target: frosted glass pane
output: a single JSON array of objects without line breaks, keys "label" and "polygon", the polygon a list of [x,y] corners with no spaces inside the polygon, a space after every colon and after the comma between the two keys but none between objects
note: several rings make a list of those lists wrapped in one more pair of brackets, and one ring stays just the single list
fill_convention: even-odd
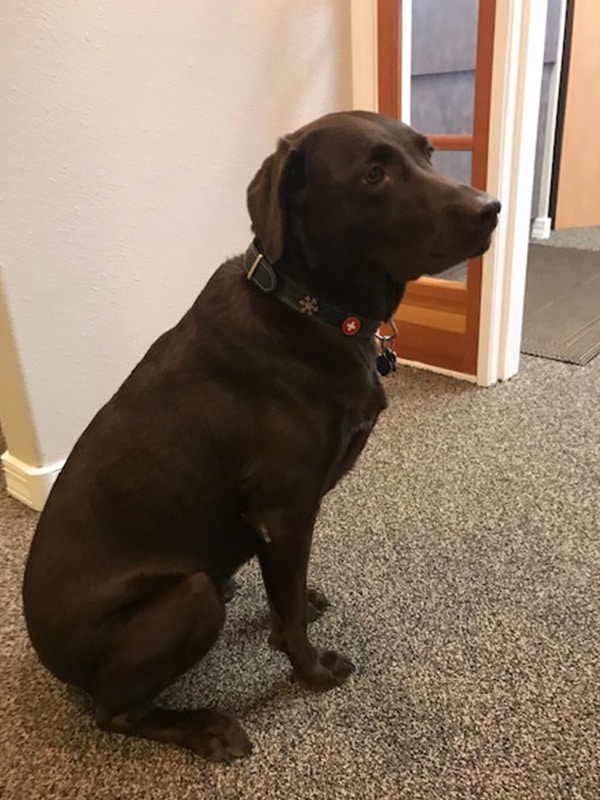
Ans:
[{"label": "frosted glass pane", "polygon": [[470,134],[473,128],[475,70],[477,46],[478,0],[413,0],[411,92],[411,124],[421,132],[433,134]]}]

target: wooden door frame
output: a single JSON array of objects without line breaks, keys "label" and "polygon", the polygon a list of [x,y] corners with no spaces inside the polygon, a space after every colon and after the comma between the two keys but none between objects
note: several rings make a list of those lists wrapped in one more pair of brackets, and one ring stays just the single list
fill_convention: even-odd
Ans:
[{"label": "wooden door frame", "polygon": [[[491,96],[486,188],[503,202],[503,210],[493,244],[481,261],[477,353],[472,372],[463,368],[444,369],[434,364],[418,363],[423,367],[447,373],[487,386],[507,379],[518,372],[528,245],[533,172],[545,34],[546,0],[485,0],[495,5],[493,58],[491,64]],[[355,108],[378,110],[378,3],[384,3],[392,15],[400,0],[352,0],[353,104]],[[449,315],[444,320],[449,351],[459,315],[466,314],[465,295],[458,289],[448,290],[448,282],[427,278],[411,285],[410,291],[417,304],[419,292],[437,298],[437,309]],[[398,106],[405,109],[408,103],[403,95]],[[406,335],[414,334],[416,330],[405,329]],[[421,326],[418,333],[421,337],[426,329]],[[405,360],[412,363],[409,350]]]}]

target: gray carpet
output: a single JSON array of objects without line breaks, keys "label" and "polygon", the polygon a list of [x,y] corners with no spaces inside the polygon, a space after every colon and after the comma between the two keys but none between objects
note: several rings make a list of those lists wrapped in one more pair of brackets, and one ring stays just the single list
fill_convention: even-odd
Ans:
[{"label": "gray carpet", "polygon": [[404,368],[387,385],[391,403],[354,472],[326,499],[316,535],[312,580],[326,590],[334,605],[311,629],[316,642],[341,648],[355,659],[359,669],[344,688],[316,696],[288,683],[286,660],[266,647],[264,597],[255,567],[243,570],[240,592],[230,605],[226,630],[214,653],[168,695],[173,705],[213,703],[238,714],[255,743],[255,755],[230,767],[209,765],[178,749],[102,733],[37,662],[24,635],[18,585],[36,515],[5,496],[0,499],[2,674],[0,793],[6,800],[83,799],[331,800],[341,798],[416,800],[596,800],[600,795],[600,546],[598,491],[600,455],[600,358],[583,368],[526,357],[518,378],[486,391],[440,376]]},{"label": "gray carpet", "polygon": [[541,240],[534,240],[534,243],[543,246],[562,247],[596,251],[600,251],[600,226],[591,226],[585,227],[560,230],[553,230],[549,239]]},{"label": "gray carpet", "polygon": [[584,365],[600,353],[600,253],[589,250],[530,245],[523,327],[522,353]]}]

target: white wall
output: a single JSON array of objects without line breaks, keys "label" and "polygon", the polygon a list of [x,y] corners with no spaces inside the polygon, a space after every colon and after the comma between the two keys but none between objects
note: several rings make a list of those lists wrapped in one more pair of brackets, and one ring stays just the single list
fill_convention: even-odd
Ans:
[{"label": "white wall", "polygon": [[350,3],[346,0],[176,0],[2,0],[0,7],[0,284],[4,294],[5,310],[0,412],[10,454],[42,466],[63,459],[94,412],[112,393],[153,340],[188,308],[207,278],[224,258],[242,250],[250,239],[245,202],[246,185],[279,136],[324,112],[351,106]]}]

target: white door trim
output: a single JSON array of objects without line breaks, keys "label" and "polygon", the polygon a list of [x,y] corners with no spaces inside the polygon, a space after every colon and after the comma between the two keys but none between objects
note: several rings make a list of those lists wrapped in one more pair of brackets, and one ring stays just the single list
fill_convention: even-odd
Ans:
[{"label": "white door trim", "polygon": [[478,370],[478,384],[487,386],[514,376],[519,369],[534,168],[546,25],[547,0],[510,0],[497,3],[493,67],[488,170],[488,190],[502,201],[503,209],[493,244],[483,260],[483,273]]},{"label": "white door trim", "polygon": [[[546,24],[547,0],[502,0],[497,3],[493,70],[488,175],[488,190],[502,201],[503,209],[493,245],[484,258],[477,383],[488,386],[517,374],[519,363],[536,137]],[[377,106],[377,0],[352,0],[353,107],[375,110]],[[405,17],[402,26],[404,41],[410,35]],[[403,117],[407,108],[403,102]]]},{"label": "white door trim", "polygon": [[559,15],[558,37],[555,61],[551,72],[546,119],[542,170],[540,180],[539,204],[536,217],[532,223],[531,238],[542,239],[550,238],[552,219],[549,215],[552,178],[555,149],[555,141],[563,55],[566,21],[566,10],[567,0],[561,0]]}]

